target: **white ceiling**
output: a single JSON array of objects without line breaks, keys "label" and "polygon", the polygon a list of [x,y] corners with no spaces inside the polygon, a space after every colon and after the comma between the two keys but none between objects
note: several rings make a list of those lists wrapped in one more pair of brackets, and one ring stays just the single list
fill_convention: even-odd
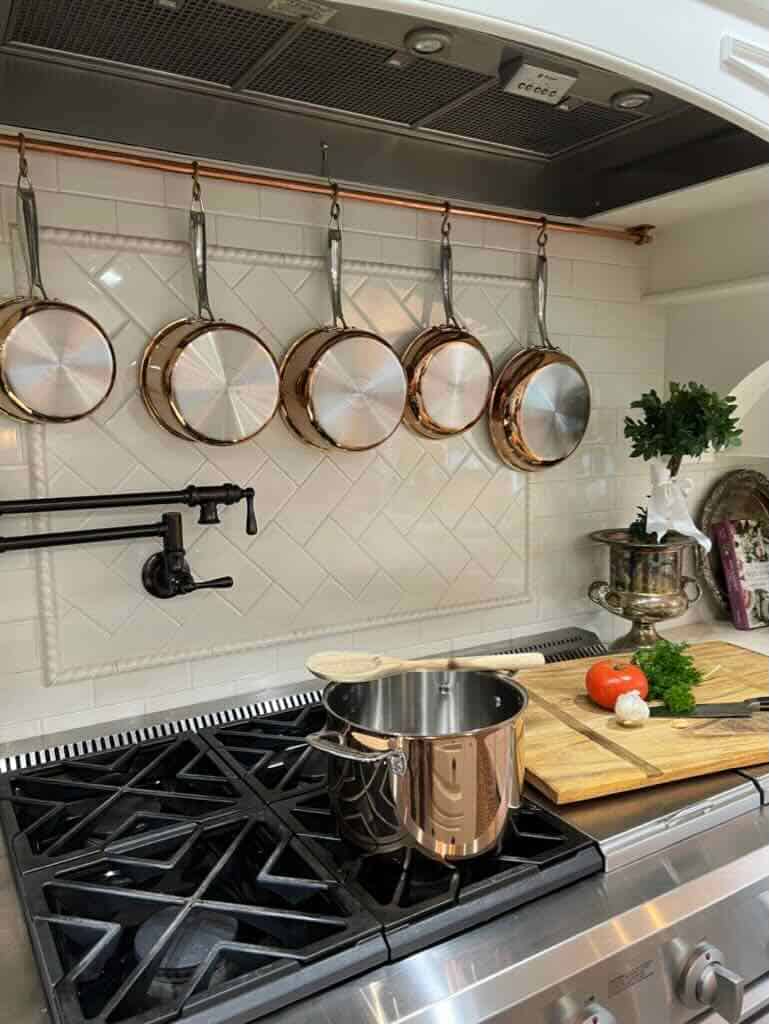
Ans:
[{"label": "white ceiling", "polygon": [[589,219],[600,223],[625,226],[646,223],[661,227],[679,223],[702,215],[711,214],[747,204],[769,201],[769,164],[759,167],[617,209],[609,214],[602,214]]}]

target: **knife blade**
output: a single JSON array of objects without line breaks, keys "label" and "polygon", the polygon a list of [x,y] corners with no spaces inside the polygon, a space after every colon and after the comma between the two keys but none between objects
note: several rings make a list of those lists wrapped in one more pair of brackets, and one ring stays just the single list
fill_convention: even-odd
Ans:
[{"label": "knife blade", "polygon": [[698,704],[689,712],[672,712],[664,706],[658,706],[650,708],[650,717],[655,718],[739,718],[750,717],[754,712],[769,711],[769,697],[761,697],[733,703],[722,703]]}]

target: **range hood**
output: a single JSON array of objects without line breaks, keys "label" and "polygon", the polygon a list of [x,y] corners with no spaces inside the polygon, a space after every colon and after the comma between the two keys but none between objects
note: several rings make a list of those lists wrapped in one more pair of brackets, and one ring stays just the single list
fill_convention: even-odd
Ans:
[{"label": "range hood", "polygon": [[581,62],[475,32],[421,22],[410,16],[313,0],[0,0],[0,121],[7,125],[263,168],[286,174],[317,175],[321,141],[328,143],[334,177],[366,186],[569,217],[584,217],[769,162],[769,144],[716,116],[628,78]]}]

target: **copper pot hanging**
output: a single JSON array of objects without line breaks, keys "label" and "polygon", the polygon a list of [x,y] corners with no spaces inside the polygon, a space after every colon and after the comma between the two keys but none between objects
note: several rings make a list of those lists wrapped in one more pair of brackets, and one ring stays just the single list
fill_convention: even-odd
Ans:
[{"label": "copper pot hanging", "polygon": [[511,468],[527,471],[536,471],[557,465],[571,455],[581,443],[588,425],[590,413],[590,390],[586,377],[576,361],[551,344],[546,325],[547,280],[546,225],[544,221],[539,235],[536,280],[536,315],[540,344],[523,348],[514,354],[502,369],[494,385],[489,406],[489,427],[492,443],[501,460]]},{"label": "copper pot hanging", "polygon": [[38,222],[35,195],[30,179],[21,138],[17,195],[17,222],[28,282],[28,295],[0,301],[0,410],[15,419],[27,422],[68,422],[81,419],[93,412],[107,399],[114,382],[116,370],[114,353],[109,338],[94,318],[75,306],[48,299],[41,277]]},{"label": "copper pot hanging", "polygon": [[147,409],[156,421],[171,433],[186,440],[222,446],[243,443],[259,433],[275,415],[279,396],[279,376],[276,362],[271,352],[256,334],[238,325],[215,319],[208,296],[206,222],[196,170],[193,176],[193,200],[190,212],[190,254],[197,301],[197,316],[168,324],[153,337],[145,350],[140,367],[140,390]]},{"label": "copper pot hanging", "polygon": [[492,386],[493,372],[491,361],[483,345],[463,327],[456,315],[453,304],[453,265],[450,241],[449,205],[447,202],[442,223],[441,260],[440,274],[445,323],[422,331],[409,345],[402,358],[408,381],[408,398],[404,420],[417,433],[430,438],[437,439],[461,433],[477,423],[486,410]]},{"label": "copper pot hanging", "polygon": [[406,399],[407,382],[401,361],[387,341],[370,331],[348,327],[343,315],[341,297],[342,242],[339,202],[334,191],[328,235],[327,261],[330,285],[333,325],[311,331],[296,341],[286,354],[281,366],[281,413],[286,423],[302,440],[319,448],[358,451],[370,449],[382,443],[395,431],[403,416]]}]

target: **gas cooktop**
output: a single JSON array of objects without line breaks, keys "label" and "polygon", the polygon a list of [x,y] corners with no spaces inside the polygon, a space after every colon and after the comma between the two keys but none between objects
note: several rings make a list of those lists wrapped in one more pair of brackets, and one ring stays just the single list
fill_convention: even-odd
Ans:
[{"label": "gas cooktop", "polygon": [[323,708],[312,704],[284,709],[227,725],[87,754],[0,777],[0,812],[17,884],[54,1021],[58,1024],[160,1024],[180,1017],[210,1024],[252,1021],[312,993],[433,944],[603,868],[595,842],[530,801],[511,814],[498,848],[480,857],[452,865],[441,864],[410,848],[379,854],[363,854],[340,837],[326,791],[326,757],[310,749],[303,737],[323,724]]}]

